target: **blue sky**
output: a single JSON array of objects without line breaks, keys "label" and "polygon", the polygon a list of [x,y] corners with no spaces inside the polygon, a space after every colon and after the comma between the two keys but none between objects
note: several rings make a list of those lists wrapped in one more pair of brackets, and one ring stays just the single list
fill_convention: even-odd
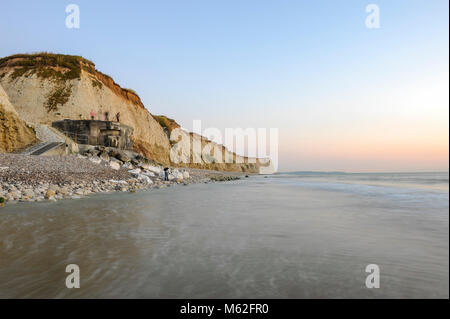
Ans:
[{"label": "blue sky", "polygon": [[[175,1],[4,1],[0,15],[0,56],[40,51],[81,55],[95,62],[98,69],[112,76],[120,85],[136,90],[151,113],[172,116],[185,127],[191,128],[193,119],[201,119],[205,127],[278,127],[280,131],[280,170],[345,170],[349,171],[384,170],[448,170],[448,0],[419,1],[409,0],[370,1],[351,0],[291,1],[243,0]],[[71,3],[79,4],[81,14],[81,29],[65,28],[65,6]],[[365,28],[366,6],[375,2],[380,8],[381,29]],[[406,149],[398,153],[399,146]]]}]

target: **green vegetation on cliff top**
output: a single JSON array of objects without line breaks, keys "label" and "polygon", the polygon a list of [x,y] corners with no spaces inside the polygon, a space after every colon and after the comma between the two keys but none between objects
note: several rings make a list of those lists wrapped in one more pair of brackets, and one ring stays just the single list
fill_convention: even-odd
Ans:
[{"label": "green vegetation on cliff top", "polygon": [[43,53],[29,54],[18,54],[3,58],[0,59],[0,68],[5,67],[15,67],[15,69],[11,76],[12,80],[27,74],[37,74],[38,77],[46,79],[52,79],[60,81],[65,81],[80,78],[82,68],[83,69],[92,73],[95,71],[95,64],[83,57],[42,52]]},{"label": "green vegetation on cliff top", "polygon": [[[34,74],[43,79],[51,79],[61,83],[66,81],[80,78],[82,70],[94,75],[99,76],[100,80],[108,83],[103,83],[110,87],[112,83],[118,86],[110,76],[103,73],[96,69],[93,62],[80,56],[72,55],[57,54],[44,52],[29,54],[18,54],[2,58],[0,58],[0,69],[4,67],[14,67],[14,72],[10,75],[11,81],[19,77]],[[97,80],[92,82],[94,87],[101,87],[101,83]],[[124,91],[132,93],[138,97],[137,93],[130,89],[126,89],[120,88]]]},{"label": "green vegetation on cliff top", "polygon": [[179,128],[180,126],[176,121],[172,119],[162,115],[152,115],[165,130],[166,128],[169,136],[173,129]]},{"label": "green vegetation on cliff top", "polygon": [[[105,85],[111,89],[112,91],[137,104],[144,108],[145,107],[141,101],[138,95],[134,90],[121,88],[111,77],[97,70],[93,62],[80,56],[57,54],[45,52],[30,54],[18,54],[2,58],[0,58],[0,69],[5,68],[10,68],[13,70],[9,75],[10,82],[23,76],[27,77],[35,74],[38,78],[50,80],[56,83],[57,87],[52,93],[46,106],[48,110],[56,110],[56,106],[59,104],[63,105],[71,95],[67,88],[63,90],[62,86],[66,85],[68,81],[81,78],[82,71],[85,71],[92,75],[91,82],[93,87],[101,89]],[[0,73],[1,79],[5,76],[7,72]]]}]

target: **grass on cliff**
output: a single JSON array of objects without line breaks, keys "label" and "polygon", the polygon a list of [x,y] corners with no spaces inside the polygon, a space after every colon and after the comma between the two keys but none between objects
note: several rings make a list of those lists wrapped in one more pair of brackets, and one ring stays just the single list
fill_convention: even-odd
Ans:
[{"label": "grass on cliff", "polygon": [[[81,78],[82,70],[92,75],[92,87],[101,89],[104,85],[120,96],[133,103],[145,108],[137,93],[130,89],[123,89],[108,75],[97,70],[93,62],[80,56],[70,55],[56,54],[45,52],[30,54],[18,54],[7,57],[0,58],[0,69],[5,68],[9,68],[13,70],[9,75],[10,82],[21,77],[28,77],[34,75],[41,79],[51,80],[60,86],[66,84],[68,81]],[[49,108],[53,109],[54,101],[49,101]],[[1,74],[2,78],[7,72]],[[64,92],[56,92],[55,94]]]},{"label": "grass on cliff", "polygon": [[165,116],[161,115],[152,115],[158,122],[163,128],[163,129],[167,130],[168,135],[169,137],[172,131],[173,130],[180,127],[180,125],[174,120]]},{"label": "grass on cliff", "polygon": [[92,85],[95,89],[96,88],[102,89],[103,85],[102,82],[99,81],[95,78],[93,78],[92,81]]},{"label": "grass on cliff", "polygon": [[90,61],[80,56],[65,55],[59,54],[55,54],[44,52],[33,54],[20,54],[14,55],[0,59],[0,68],[5,67],[15,67],[14,71],[11,75],[11,81],[21,76],[35,74],[40,78],[47,79],[52,79],[60,82],[80,78],[82,69],[85,69],[89,71],[95,70],[95,65]]},{"label": "grass on cliff", "polygon": [[[27,54],[18,54],[6,57],[0,59],[0,68],[7,67],[14,67],[14,72],[10,75],[11,81],[22,76],[36,74],[39,78],[56,80],[60,82],[64,82],[75,79],[80,79],[82,70],[94,75],[100,75],[109,80],[113,81],[111,77],[97,70],[93,62],[80,56],[57,54],[45,52],[39,52],[41,53]],[[93,81],[93,87],[102,86],[101,82],[97,80]]]},{"label": "grass on cliff", "polygon": [[31,66],[35,66],[39,65],[44,66],[50,66],[48,65],[66,67],[70,69],[79,64],[80,60],[81,61],[88,65],[95,66],[93,62],[80,56],[70,55],[57,54],[46,52],[38,52],[40,53],[26,54],[19,54],[8,56],[9,57],[0,58],[0,68],[12,62],[13,65]]},{"label": "grass on cliff", "polygon": [[123,88],[124,91],[129,92],[137,96],[139,95],[137,94],[136,91],[133,90],[128,88]]},{"label": "grass on cliff", "polygon": [[47,97],[47,100],[45,104],[45,106],[48,112],[55,111],[58,109],[58,105],[63,105],[67,103],[71,95],[72,87],[70,86],[67,87],[64,85],[56,87]]}]

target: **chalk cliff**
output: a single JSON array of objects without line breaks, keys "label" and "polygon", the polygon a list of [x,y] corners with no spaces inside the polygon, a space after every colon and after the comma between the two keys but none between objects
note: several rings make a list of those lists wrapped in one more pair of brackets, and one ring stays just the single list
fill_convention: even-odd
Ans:
[{"label": "chalk cliff", "polygon": [[[109,112],[109,120],[115,120],[115,114],[120,113],[120,122],[133,128],[133,142],[135,150],[149,158],[165,165],[174,164],[170,160],[170,151],[174,142],[169,140],[170,131],[179,127],[175,121],[162,116],[155,117],[147,110],[137,94],[133,90],[120,87],[112,78],[97,70],[94,63],[82,57],[47,53],[19,54],[0,59],[0,84],[6,92],[14,108],[6,106],[11,112],[15,111],[25,122],[40,124],[50,124],[55,121],[66,119],[89,119],[92,111],[95,115],[95,119],[104,119],[105,112]],[[258,172],[258,164],[221,164],[212,159],[211,163],[203,164],[177,164],[183,166],[224,170]]]},{"label": "chalk cliff", "polygon": [[18,113],[25,121],[33,123],[50,124],[54,121],[66,119],[89,119],[92,110],[95,114],[96,119],[101,119],[107,111],[111,120],[119,111],[121,122],[134,128],[134,143],[137,149],[145,155],[165,164],[169,163],[169,142],[162,128],[145,107],[138,96],[133,91],[121,88],[112,78],[96,70],[93,63],[81,57],[43,53],[31,55],[16,55],[0,59],[0,83],[7,93],[11,102],[15,106]]}]

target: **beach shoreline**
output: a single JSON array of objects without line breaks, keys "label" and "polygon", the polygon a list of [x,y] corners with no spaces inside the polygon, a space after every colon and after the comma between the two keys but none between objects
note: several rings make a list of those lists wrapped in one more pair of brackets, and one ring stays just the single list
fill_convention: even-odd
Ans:
[{"label": "beach shoreline", "polygon": [[133,192],[140,190],[165,188],[174,185],[184,185],[236,180],[248,175],[246,173],[214,171],[188,168],[170,168],[169,182],[164,180],[163,166],[141,162],[137,163],[125,162],[110,159],[104,160],[99,157],[78,155],[66,156],[36,156],[17,154],[0,154],[0,196],[4,201],[3,205],[7,205],[22,202],[30,202],[53,201],[72,199],[77,199],[98,193]]}]

